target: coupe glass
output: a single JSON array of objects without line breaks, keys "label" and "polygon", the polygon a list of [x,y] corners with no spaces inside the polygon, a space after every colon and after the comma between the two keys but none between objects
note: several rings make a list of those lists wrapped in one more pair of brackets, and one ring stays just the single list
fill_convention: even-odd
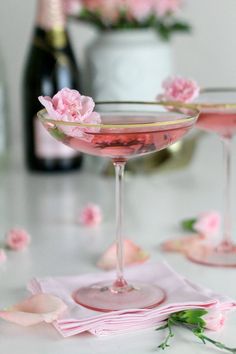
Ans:
[{"label": "coupe glass", "polygon": [[215,88],[213,89],[206,89],[202,91],[194,107],[198,108],[200,111],[200,115],[197,123],[197,127],[205,131],[218,134],[223,144],[224,154],[225,183],[224,196],[223,234],[220,243],[216,246],[209,247],[203,244],[196,248],[188,250],[187,255],[190,260],[202,264],[214,266],[231,267],[236,267],[236,245],[232,242],[231,219],[231,202],[230,198],[231,184],[231,142],[233,137],[236,132],[236,89],[221,89]]},{"label": "coupe glass", "polygon": [[39,111],[38,116],[44,126],[52,136],[73,149],[89,154],[112,159],[116,175],[116,231],[117,263],[116,278],[113,283],[96,283],[78,289],[73,295],[74,300],[78,303],[93,310],[106,312],[108,311],[135,308],[154,308],[164,301],[166,294],[156,283],[151,284],[142,279],[138,281],[128,282],[124,276],[122,227],[123,221],[123,178],[125,165],[128,159],[152,153],[163,149],[181,139],[190,129],[197,119],[198,111],[176,104],[176,110],[172,107],[170,111],[164,103],[148,102],[101,102],[96,104],[95,109],[101,116],[101,125],[72,123],[50,119],[45,110]]}]

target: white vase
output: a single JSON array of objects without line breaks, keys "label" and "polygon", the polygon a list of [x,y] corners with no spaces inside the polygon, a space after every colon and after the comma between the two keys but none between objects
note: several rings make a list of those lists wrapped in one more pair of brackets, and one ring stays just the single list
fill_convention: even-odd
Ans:
[{"label": "white vase", "polygon": [[146,29],[120,30],[106,32],[101,32],[94,42],[88,47],[86,52],[87,80],[87,92],[96,100],[153,100],[161,90],[161,84],[164,79],[172,73],[172,62],[171,49],[169,44],[162,41],[154,30]]}]

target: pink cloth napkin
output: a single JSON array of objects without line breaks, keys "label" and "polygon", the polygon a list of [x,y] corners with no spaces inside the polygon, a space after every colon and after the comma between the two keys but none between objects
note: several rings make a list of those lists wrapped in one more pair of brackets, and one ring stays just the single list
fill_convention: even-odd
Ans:
[{"label": "pink cloth napkin", "polygon": [[121,334],[136,330],[155,327],[168,317],[169,314],[187,309],[195,308],[214,309],[221,311],[228,311],[236,307],[236,303],[229,298],[215,293],[208,289],[196,285],[177,273],[165,262],[149,263],[136,266],[130,267],[125,270],[125,275],[130,283],[144,279],[148,282],[158,285],[166,291],[167,296],[165,302],[153,309],[132,309],[105,313],[93,311],[75,303],[71,295],[77,288],[101,281],[107,280],[114,281],[114,272],[105,272],[69,277],[58,277],[54,278],[50,277],[42,279],[34,279],[29,283],[28,288],[33,294],[44,293],[48,293],[56,296],[63,300],[68,307],[68,311],[61,316],[58,320],[53,323],[55,327],[63,337],[67,337],[87,331],[98,336],[103,336],[113,334]]}]

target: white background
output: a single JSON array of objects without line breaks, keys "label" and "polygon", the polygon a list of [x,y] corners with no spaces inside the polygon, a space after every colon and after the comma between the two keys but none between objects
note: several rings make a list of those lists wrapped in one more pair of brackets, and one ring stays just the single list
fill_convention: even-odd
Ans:
[{"label": "white background", "polygon": [[[201,85],[236,86],[236,0],[185,0],[186,6],[184,12],[184,16],[193,25],[193,33],[190,35],[181,35],[176,37],[172,42],[175,67],[175,73],[195,78]],[[20,101],[22,69],[33,29],[36,0],[8,0],[6,1],[0,0],[0,46],[5,62],[7,79],[10,98],[10,114],[13,145],[17,146],[17,152],[21,144],[21,110]],[[94,37],[95,31],[87,26],[75,24],[70,24],[71,35],[76,53],[80,62],[82,61],[83,52],[84,46],[88,44]]]}]

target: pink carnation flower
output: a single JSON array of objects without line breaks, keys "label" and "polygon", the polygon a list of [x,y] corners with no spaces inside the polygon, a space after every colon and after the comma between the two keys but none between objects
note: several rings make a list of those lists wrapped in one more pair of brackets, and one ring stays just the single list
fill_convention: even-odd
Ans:
[{"label": "pink carnation flower", "polygon": [[80,223],[85,226],[92,227],[100,225],[102,221],[102,217],[103,219],[101,208],[97,205],[90,203],[87,205],[86,205],[82,211],[79,216],[79,223]]},{"label": "pink carnation flower", "polygon": [[66,14],[71,15],[78,15],[82,8],[81,1],[79,0],[64,0],[64,9]]},{"label": "pink carnation flower", "polygon": [[193,226],[194,230],[206,237],[209,236],[216,236],[219,231],[221,224],[221,217],[219,213],[214,211],[212,212],[206,212],[201,214],[198,218],[196,222]]},{"label": "pink carnation flower", "polygon": [[210,309],[206,315],[204,316],[204,320],[206,323],[206,328],[213,331],[217,331],[221,330],[224,326],[226,319],[225,313],[224,312],[219,310],[220,309]]},{"label": "pink carnation flower", "polygon": [[177,77],[168,78],[168,79],[164,81],[162,86],[164,90],[163,94],[159,95],[156,99],[161,99],[167,101],[177,101],[185,103],[187,103],[191,102],[198,97],[200,90],[199,86],[198,85],[195,81],[187,79],[182,78],[177,76]]},{"label": "pink carnation flower", "polygon": [[153,8],[153,0],[124,0],[125,4],[125,8],[130,16],[136,20],[139,21],[141,21],[148,17],[150,15],[151,15]]},{"label": "pink carnation flower", "polygon": [[8,231],[6,235],[6,245],[11,249],[15,251],[20,251],[26,248],[27,248],[30,243],[31,239],[30,235],[25,230],[21,229],[12,229]]},{"label": "pink carnation flower", "polygon": [[5,249],[0,249],[0,264],[6,263],[4,262],[7,260],[7,256],[5,251],[3,250]]},{"label": "pink carnation flower", "polygon": [[82,3],[85,8],[90,11],[93,12],[99,13],[101,17],[105,22],[110,23],[114,23],[119,17],[120,11],[124,8],[123,6],[124,0],[82,0]]},{"label": "pink carnation flower", "polygon": [[153,4],[154,10],[158,16],[162,17],[170,13],[175,13],[181,8],[182,4],[182,0],[153,0]]},{"label": "pink carnation flower", "polygon": [[[46,96],[45,97],[41,96],[38,98],[41,104],[45,107],[50,118],[53,119],[68,122],[88,124],[92,124],[96,125],[101,123],[100,115],[96,112],[94,112],[95,103],[91,97],[81,95],[77,90],[73,90],[68,88],[64,88],[56,94],[53,98]],[[82,138],[89,141],[94,137],[85,133],[91,132],[95,132],[100,128],[80,127],[79,125],[71,126],[62,126],[61,124],[60,129],[67,134],[72,137]]]}]

